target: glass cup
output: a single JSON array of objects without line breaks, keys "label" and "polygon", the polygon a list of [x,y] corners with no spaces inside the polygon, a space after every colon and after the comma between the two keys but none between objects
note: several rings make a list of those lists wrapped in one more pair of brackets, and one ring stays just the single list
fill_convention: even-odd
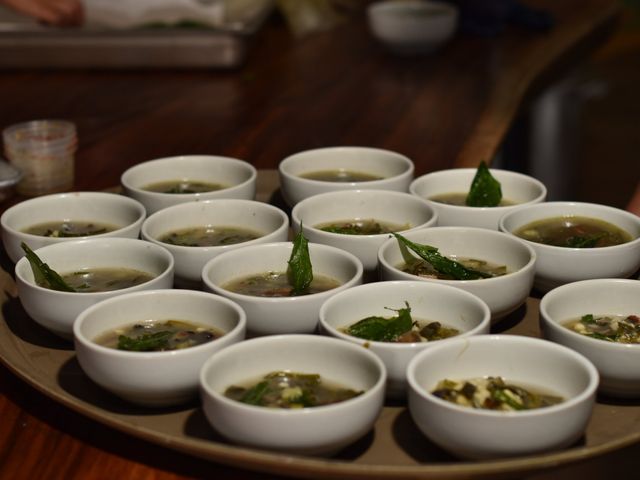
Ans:
[{"label": "glass cup", "polygon": [[4,150],[6,158],[23,173],[23,177],[17,185],[16,190],[19,194],[27,196],[35,196],[71,190],[74,182],[74,162],[77,145],[76,127],[72,122],[61,120],[36,120],[10,126],[3,130]]}]

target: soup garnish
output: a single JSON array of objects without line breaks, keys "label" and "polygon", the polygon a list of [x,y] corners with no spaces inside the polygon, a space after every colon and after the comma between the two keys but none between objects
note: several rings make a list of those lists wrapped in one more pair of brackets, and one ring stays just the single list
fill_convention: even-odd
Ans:
[{"label": "soup garnish", "polygon": [[286,272],[274,272],[272,271],[240,278],[227,283],[222,287],[227,290],[246,295],[269,297],[285,297],[312,294],[326,291],[340,286],[340,282],[327,276],[314,275],[312,282],[302,290],[295,292]]},{"label": "soup garnish", "polygon": [[263,235],[259,232],[243,228],[228,226],[210,226],[190,227],[169,232],[159,238],[160,241],[171,245],[193,247],[218,246],[230,245],[244,242],[256,239]]},{"label": "soup garnish", "polygon": [[228,186],[223,184],[217,183],[198,181],[182,179],[184,180],[173,180],[158,182],[146,185],[142,188],[145,190],[155,192],[171,194],[185,194],[209,192],[228,188]]},{"label": "soup garnish", "polygon": [[25,242],[21,242],[21,246],[30,265],[34,276],[34,280],[37,285],[42,287],[60,291],[75,292],[76,290],[71,286],[54,270],[41,260]]},{"label": "soup garnish", "polygon": [[581,318],[571,320],[565,323],[566,327],[578,333],[593,338],[613,342],[629,344],[636,344],[640,343],[640,317],[637,315],[601,315],[585,314]]},{"label": "soup garnish", "polygon": [[491,207],[498,206],[502,198],[501,185],[491,174],[488,167],[483,160],[478,167],[466,199],[466,205],[474,207]]},{"label": "soup garnish", "polygon": [[515,230],[513,234],[530,241],[555,246],[573,248],[596,248],[616,245],[629,242],[633,239],[629,233],[610,223],[599,219],[581,216],[567,215],[534,221]]},{"label": "soup garnish", "polygon": [[398,312],[395,317],[369,316],[341,330],[346,334],[372,341],[399,343],[407,343],[433,341],[450,337],[460,334],[459,330],[441,325],[440,322],[429,322],[414,320],[411,315],[411,308],[407,302],[406,307],[397,310],[389,309]]},{"label": "soup garnish", "polygon": [[113,225],[88,221],[55,221],[36,224],[22,231],[25,233],[40,236],[65,238],[68,237],[80,237],[98,235],[116,230],[121,227]]},{"label": "soup garnish", "polygon": [[[416,260],[399,265],[398,268],[403,271],[420,277],[447,280],[455,280],[457,279],[446,273],[442,273],[435,269],[431,263],[416,259]],[[462,257],[450,257],[465,267],[476,271],[488,274],[492,277],[503,275],[507,273],[507,269],[505,265],[500,265],[477,259]]]},{"label": "soup garnish", "polygon": [[84,292],[89,293],[110,291],[133,287],[152,280],[153,276],[149,273],[129,268],[110,268],[99,268],[85,269],[71,272],[61,275],[64,281],[76,292]]},{"label": "soup garnish", "polygon": [[276,371],[268,374],[258,381],[249,383],[245,386],[229,386],[223,395],[231,399],[252,405],[273,408],[279,408],[288,409],[314,407],[332,404],[350,399],[362,394],[363,392],[335,385],[325,381],[317,374],[298,373],[286,371]]},{"label": "soup garnish", "polygon": [[441,255],[436,247],[414,243],[397,233],[392,233],[398,241],[402,255],[408,265],[416,264],[417,260],[409,251],[413,251],[423,260],[431,265],[435,271],[452,279],[459,280],[472,280],[484,278],[490,278],[496,275],[484,271],[466,267],[461,263]]},{"label": "soup garnish", "polygon": [[534,390],[506,382],[502,377],[490,377],[475,378],[466,380],[453,380],[447,379],[440,381],[436,387],[431,393],[440,398],[462,406],[483,409],[503,411],[514,411],[527,410],[546,407],[560,403],[565,400],[559,396],[547,394]]},{"label": "soup garnish", "polygon": [[409,229],[410,225],[406,224],[402,225],[389,222],[384,222],[373,219],[355,219],[351,220],[346,220],[322,223],[315,226],[315,228],[331,233],[355,235],[372,235],[390,233]]},{"label": "soup garnish", "polygon": [[220,330],[181,320],[167,320],[163,321],[147,321],[119,328],[103,334],[93,340],[97,343],[110,348],[122,350],[142,352],[151,352],[183,349],[206,343],[222,336],[224,333]]},{"label": "soup garnish", "polygon": [[308,172],[300,175],[300,177],[313,180],[332,182],[342,182],[346,183],[353,182],[371,181],[383,179],[384,177],[363,172],[344,169],[336,169],[334,170],[327,170]]}]

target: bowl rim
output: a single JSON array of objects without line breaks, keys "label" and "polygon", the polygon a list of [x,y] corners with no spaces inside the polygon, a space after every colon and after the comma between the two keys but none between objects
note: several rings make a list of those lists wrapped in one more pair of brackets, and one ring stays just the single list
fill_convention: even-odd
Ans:
[{"label": "bowl rim", "polygon": [[[369,400],[385,389],[387,378],[387,370],[383,362],[376,354],[359,346],[334,338],[313,334],[278,334],[248,339],[220,350],[209,357],[200,369],[199,382],[202,394],[237,410],[256,413],[261,411],[264,415],[276,418],[294,416],[301,419],[306,418],[310,415],[321,415],[332,410],[347,408],[356,402],[360,403]],[[286,343],[298,341],[307,341],[321,343],[333,347],[346,349],[365,357],[375,365],[378,377],[375,383],[361,395],[342,401],[333,404],[295,409],[278,409],[246,404],[226,397],[221,393],[212,388],[206,380],[208,370],[212,369],[218,359],[229,355],[233,355],[236,350],[250,348],[253,344]]]},{"label": "bowl rim", "polygon": [[368,5],[367,10],[371,15],[384,15],[397,12],[404,12],[409,8],[411,12],[420,9],[426,11],[440,10],[447,16],[454,16],[458,15],[459,9],[454,5],[448,3],[428,0],[427,1],[415,0],[378,0]]},{"label": "bowl rim", "polygon": [[[600,376],[598,371],[591,361],[581,354],[570,348],[557,343],[538,338],[519,335],[498,334],[472,336],[456,339],[452,339],[448,342],[436,345],[429,349],[422,350],[411,359],[407,367],[407,378],[409,389],[423,400],[430,402],[454,412],[467,415],[475,415],[489,419],[510,418],[522,418],[543,416],[549,413],[555,413],[571,409],[587,400],[596,394],[599,383]],[[551,349],[573,358],[583,369],[588,377],[588,385],[576,395],[571,397],[560,403],[546,407],[521,411],[497,411],[471,408],[453,403],[437,397],[425,388],[421,387],[415,377],[417,368],[423,357],[435,354],[439,349],[460,348],[456,345],[471,342],[478,343],[487,342],[508,342],[518,344],[528,343],[538,345],[542,348]]]},{"label": "bowl rim", "polygon": [[[195,354],[212,347],[216,341],[229,335],[234,337],[246,329],[246,313],[237,303],[227,298],[207,292],[183,289],[154,289],[130,292],[102,300],[88,307],[78,314],[73,324],[73,338],[87,349],[102,356],[108,356],[124,360],[135,361],[151,361],[157,358],[179,358]],[[140,352],[120,350],[103,346],[90,339],[83,334],[81,328],[88,317],[96,311],[135,297],[153,297],[157,295],[179,296],[190,297],[198,297],[222,303],[230,307],[238,315],[236,325],[222,336],[209,342],[183,349],[154,352]]]},{"label": "bowl rim", "polygon": [[384,348],[392,351],[422,348],[433,345],[435,341],[421,342],[399,343],[368,340],[352,336],[342,332],[328,322],[326,318],[326,310],[331,307],[333,303],[340,301],[340,297],[345,296],[348,291],[352,296],[357,292],[385,288],[381,284],[392,286],[415,285],[415,288],[438,290],[444,289],[452,294],[461,297],[466,297],[477,305],[482,312],[482,317],[478,324],[469,330],[463,332],[452,338],[457,338],[470,336],[481,330],[490,326],[491,322],[491,312],[486,302],[476,295],[462,289],[456,288],[451,285],[441,284],[434,282],[426,282],[418,280],[387,280],[353,286],[336,294],[325,301],[319,310],[319,324],[334,336],[339,339],[353,343],[372,345],[378,348]]}]

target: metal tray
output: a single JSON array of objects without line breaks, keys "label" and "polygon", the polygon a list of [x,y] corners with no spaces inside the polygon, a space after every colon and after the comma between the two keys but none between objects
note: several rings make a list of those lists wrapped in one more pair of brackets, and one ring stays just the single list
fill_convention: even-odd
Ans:
[{"label": "metal tray", "polygon": [[249,40],[264,22],[273,8],[273,2],[266,1],[243,17],[236,18],[217,28],[144,28],[125,30],[86,28],[59,28],[44,26],[29,18],[16,14],[4,7],[0,7],[0,70],[15,69],[139,69],[182,68],[186,69],[233,68],[242,65],[246,56]]}]

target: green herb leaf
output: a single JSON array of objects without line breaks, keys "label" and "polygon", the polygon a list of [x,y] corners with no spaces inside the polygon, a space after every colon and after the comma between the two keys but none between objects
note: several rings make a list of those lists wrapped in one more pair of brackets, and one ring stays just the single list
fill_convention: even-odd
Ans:
[{"label": "green herb leaf", "polygon": [[288,264],[287,274],[289,283],[293,288],[292,295],[300,295],[304,293],[311,283],[313,279],[312,267],[308,247],[308,242],[303,233],[302,223],[300,229],[293,242],[293,248]]},{"label": "green herb leaf", "polygon": [[260,405],[262,399],[267,392],[268,391],[269,383],[268,381],[262,381],[257,384],[245,392],[245,393],[240,400],[241,402],[252,405]]},{"label": "green herb leaf", "polygon": [[118,338],[118,343],[117,347],[119,350],[136,351],[157,351],[167,347],[169,338],[173,335],[171,331],[162,331],[154,333],[142,335],[136,338],[120,335]]},{"label": "green herb leaf", "polygon": [[22,242],[21,247],[25,253],[25,255],[31,266],[36,284],[40,286],[54,290],[61,291],[75,292],[76,290],[66,283],[60,275],[40,259],[26,243]]},{"label": "green herb leaf", "polygon": [[598,234],[579,236],[575,236],[569,237],[566,241],[566,246],[572,248],[594,248],[598,241],[606,235],[606,233],[598,233]]},{"label": "green herb leaf", "polygon": [[581,317],[581,323],[586,324],[591,324],[595,323],[595,320],[593,314],[586,314]]},{"label": "green herb leaf", "polygon": [[425,261],[431,264],[436,271],[443,274],[449,275],[458,280],[472,280],[482,278],[488,278],[493,275],[481,271],[470,269],[460,263],[443,256],[439,253],[437,248],[432,246],[419,244],[412,242],[401,235],[396,233],[392,233],[396,238],[401,246],[403,245],[415,253]]},{"label": "green herb leaf", "polygon": [[389,318],[374,316],[368,317],[359,321],[352,325],[347,329],[347,333],[353,336],[373,341],[393,341],[401,335],[412,329],[413,321],[410,314],[411,310],[407,303],[406,308],[402,308],[396,311],[399,315]]},{"label": "green herb leaf", "polygon": [[474,207],[493,207],[499,205],[502,198],[501,184],[491,175],[488,167],[483,160],[479,165],[471,185],[470,190],[466,198],[466,205]]},{"label": "green herb leaf", "polygon": [[525,409],[524,405],[518,402],[507,394],[506,394],[504,390],[500,389],[496,389],[492,391],[492,397],[496,400],[505,404],[506,404],[515,410],[521,410]]}]

